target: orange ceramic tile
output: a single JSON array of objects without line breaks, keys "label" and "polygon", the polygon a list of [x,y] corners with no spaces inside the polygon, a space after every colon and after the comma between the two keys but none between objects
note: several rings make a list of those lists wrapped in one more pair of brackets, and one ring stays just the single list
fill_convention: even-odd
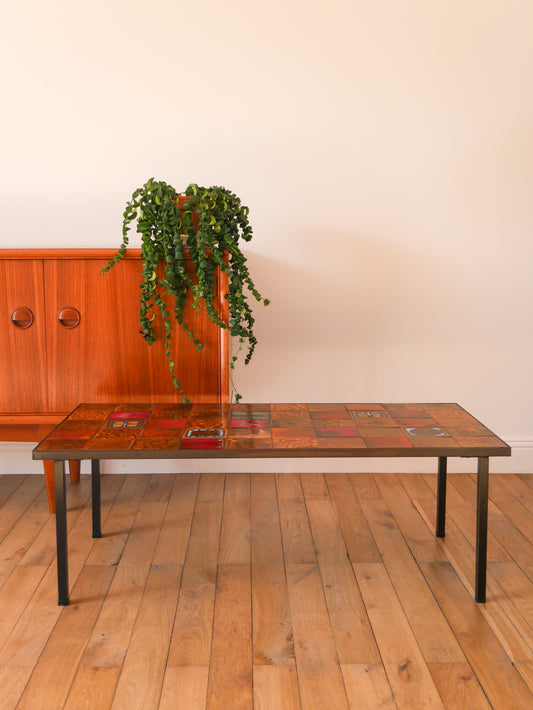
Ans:
[{"label": "orange ceramic tile", "polygon": [[346,405],[342,404],[315,403],[310,403],[308,406],[309,411],[346,411]]},{"label": "orange ceramic tile", "polygon": [[272,403],[270,406],[270,410],[273,412],[278,412],[301,411],[308,411],[308,405],[301,403]]},{"label": "orange ceramic tile", "polygon": [[336,449],[355,449],[366,448],[366,444],[362,438],[338,437],[319,438],[318,439],[318,444],[319,448]]},{"label": "orange ceramic tile", "polygon": [[229,436],[226,441],[226,449],[248,449],[252,450],[263,449],[272,449],[272,441],[271,437],[258,437],[236,438]]},{"label": "orange ceramic tile", "polygon": [[390,449],[399,448],[412,448],[412,445],[406,437],[366,437],[365,435],[364,440],[368,448]]}]

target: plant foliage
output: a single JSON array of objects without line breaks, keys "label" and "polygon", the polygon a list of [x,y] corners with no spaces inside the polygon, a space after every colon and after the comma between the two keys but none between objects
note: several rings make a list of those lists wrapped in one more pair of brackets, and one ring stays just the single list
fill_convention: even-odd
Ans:
[{"label": "plant foliage", "polygon": [[[173,302],[173,311],[176,321],[191,338],[199,351],[203,346],[184,318],[184,307],[190,293],[194,309],[205,308],[210,319],[219,327],[229,329],[230,334],[239,339],[239,348],[229,364],[233,371],[240,350],[246,346],[245,365],[251,360],[257,341],[253,329],[255,320],[248,299],[249,292],[258,301],[268,304],[255,287],[239,245],[240,240],[251,241],[252,229],[248,220],[249,211],[235,194],[223,187],[201,187],[192,183],[180,194],[170,185],[152,178],[134,192],[123,213],[123,240],[117,253],[101,272],[105,273],[124,257],[129,241],[129,230],[135,222],[142,241],[143,278],[140,289],[140,308],[139,315],[142,335],[150,345],[156,337],[152,326],[157,310],[161,312],[165,334],[165,350],[173,383],[185,401],[189,401],[176,375],[171,349],[172,318],[167,303]],[[215,299],[215,287],[217,268],[227,274],[229,283],[227,295],[229,318],[228,324],[221,319]],[[197,278],[192,278],[185,268],[185,251],[187,247]],[[236,393],[236,401],[242,397]]]}]

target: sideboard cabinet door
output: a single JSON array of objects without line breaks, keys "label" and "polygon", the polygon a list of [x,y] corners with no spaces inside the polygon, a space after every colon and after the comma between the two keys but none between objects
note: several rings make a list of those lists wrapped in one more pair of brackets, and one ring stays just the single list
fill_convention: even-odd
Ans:
[{"label": "sideboard cabinet door", "polygon": [[47,411],[47,370],[45,314],[43,292],[43,261],[38,259],[16,261],[0,259],[0,412],[8,414],[31,413],[41,413]]},{"label": "sideboard cabinet door", "polygon": [[[49,381],[48,408],[51,412],[67,412],[81,402],[141,402],[145,401],[174,402],[182,400],[172,384],[164,351],[163,328],[159,314],[153,323],[158,336],[154,345],[148,345],[141,336],[138,316],[142,265],[141,259],[124,259],[103,276],[100,272],[107,262],[101,259],[57,259],[44,261],[44,285],[48,334],[48,377]],[[219,402],[220,332],[203,311],[196,315],[189,304],[189,318],[205,348],[198,352],[191,339],[180,329],[173,340],[172,349],[178,377],[191,400],[198,402]]]}]

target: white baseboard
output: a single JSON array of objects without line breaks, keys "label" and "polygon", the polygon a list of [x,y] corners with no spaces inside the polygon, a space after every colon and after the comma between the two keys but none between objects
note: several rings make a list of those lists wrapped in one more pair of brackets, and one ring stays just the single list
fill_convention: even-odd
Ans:
[{"label": "white baseboard", "polygon": [[[422,458],[357,458],[351,459],[330,458],[326,459],[245,459],[223,460],[206,459],[202,460],[110,460],[102,462],[102,473],[144,473],[249,472],[253,473],[326,472],[364,472],[431,473],[436,472],[436,464],[434,459]],[[31,452],[36,444],[23,442],[0,442],[0,474],[42,474],[42,463],[31,459]],[[512,457],[491,457],[490,470],[495,473],[533,473],[533,439],[507,440],[512,449]],[[451,473],[467,473],[476,471],[476,459],[450,458],[448,469]],[[89,462],[82,463],[82,473],[90,473]]]}]

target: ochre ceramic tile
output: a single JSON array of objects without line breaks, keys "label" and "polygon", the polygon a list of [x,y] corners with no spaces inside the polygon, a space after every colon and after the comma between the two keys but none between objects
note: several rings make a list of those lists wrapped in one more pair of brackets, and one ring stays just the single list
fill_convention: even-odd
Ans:
[{"label": "ochre ceramic tile", "polygon": [[344,405],[347,410],[373,411],[371,410],[379,411],[384,409],[384,406],[382,404],[372,403],[351,403]]},{"label": "ochre ceramic tile", "polygon": [[346,405],[342,404],[315,403],[313,405],[312,403],[308,405],[309,411],[346,411]]},{"label": "ochre ceramic tile", "polygon": [[133,438],[112,439],[106,438],[95,437],[85,443],[87,444],[83,448],[87,450],[126,450],[130,448],[135,439]]},{"label": "ochre ceramic tile", "polygon": [[347,411],[338,411],[329,409],[331,410],[313,411],[310,413],[312,419],[327,419],[331,420],[336,419],[351,419],[351,414]]},{"label": "ochre ceramic tile", "polygon": [[406,437],[365,437],[364,440],[368,448],[388,448],[392,449],[397,448],[412,448],[412,445]]},{"label": "ochre ceramic tile", "polygon": [[459,448],[457,443],[452,437],[409,437],[409,440],[413,447],[418,448]]},{"label": "ochre ceramic tile", "polygon": [[301,411],[308,411],[308,405],[300,403],[273,403],[270,405],[270,409],[272,412],[276,412]]},{"label": "ochre ceramic tile", "polygon": [[309,439],[314,438],[315,434],[313,428],[304,428],[294,427],[292,428],[272,428],[272,435],[274,439],[291,438],[297,437],[295,438]]},{"label": "ochre ceramic tile", "polygon": [[164,450],[177,449],[181,440],[181,437],[170,437],[159,436],[155,437],[140,437],[136,439],[132,447],[132,450]]},{"label": "ochre ceramic tile", "polygon": [[366,444],[362,438],[338,437],[326,437],[322,438],[318,437],[318,448],[339,449],[348,449],[355,448],[353,449],[366,448]]},{"label": "ochre ceramic tile", "polygon": [[[303,427],[307,428],[311,428],[315,426],[316,422],[310,419],[276,419],[272,419],[271,426],[273,428],[289,428],[293,426],[297,426],[299,428]],[[343,420],[341,425],[345,426],[346,422]],[[283,413],[279,413],[280,418]]]},{"label": "ochre ceramic tile", "polygon": [[310,449],[317,448],[318,444],[316,437],[310,438],[295,437],[293,438],[276,438],[272,437],[273,449]]},{"label": "ochre ceramic tile", "polygon": [[229,435],[226,441],[226,449],[248,449],[252,450],[265,449],[272,449],[272,441],[271,437],[259,437],[235,438]]},{"label": "ochre ceramic tile", "polygon": [[78,419],[105,420],[113,411],[116,405],[110,404],[111,405],[97,404],[82,404],[70,414],[69,421]]},{"label": "ochre ceramic tile", "polygon": [[87,440],[81,439],[76,440],[74,439],[50,439],[49,437],[39,445],[39,450],[44,451],[82,450],[86,448]]}]

